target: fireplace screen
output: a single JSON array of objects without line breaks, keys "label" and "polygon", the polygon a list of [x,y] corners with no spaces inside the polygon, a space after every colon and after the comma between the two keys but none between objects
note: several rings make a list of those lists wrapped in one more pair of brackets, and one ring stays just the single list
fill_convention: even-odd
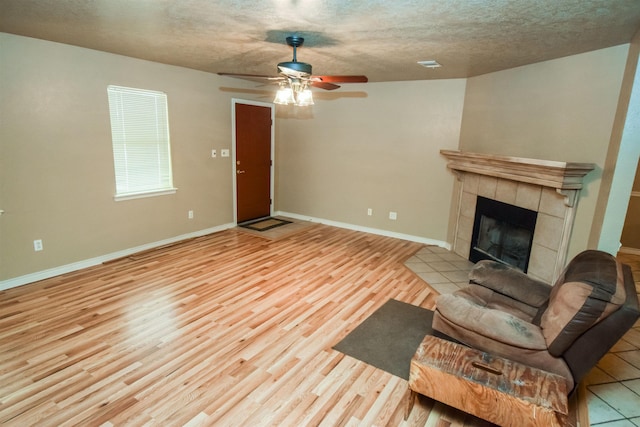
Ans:
[{"label": "fireplace screen", "polygon": [[514,266],[524,272],[527,270],[537,215],[536,212],[482,197],[478,196],[471,251],[469,259],[474,262],[484,259],[490,259]]}]

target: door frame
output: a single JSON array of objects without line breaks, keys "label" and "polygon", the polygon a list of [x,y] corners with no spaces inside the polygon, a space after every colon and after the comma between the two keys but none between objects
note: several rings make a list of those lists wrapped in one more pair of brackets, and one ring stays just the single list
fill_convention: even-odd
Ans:
[{"label": "door frame", "polygon": [[232,138],[231,157],[232,165],[231,169],[232,175],[233,214],[233,223],[237,225],[237,175],[236,152],[236,104],[244,104],[270,108],[271,125],[270,146],[271,165],[270,172],[270,215],[273,217],[275,200],[275,114],[275,104],[270,103],[232,98],[231,107],[232,133]]}]

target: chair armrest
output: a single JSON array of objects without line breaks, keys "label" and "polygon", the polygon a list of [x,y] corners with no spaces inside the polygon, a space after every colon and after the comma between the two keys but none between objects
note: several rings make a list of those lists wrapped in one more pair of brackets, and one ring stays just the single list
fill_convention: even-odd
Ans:
[{"label": "chair armrest", "polygon": [[512,267],[493,261],[484,260],[478,262],[469,274],[470,281],[478,285],[485,287],[514,299],[535,308],[540,308],[549,298],[552,287],[548,284],[539,280],[535,279]]}]

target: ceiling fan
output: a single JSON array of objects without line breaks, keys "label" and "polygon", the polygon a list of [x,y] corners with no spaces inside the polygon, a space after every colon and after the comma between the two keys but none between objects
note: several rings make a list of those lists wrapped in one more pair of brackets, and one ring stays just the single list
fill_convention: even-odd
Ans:
[{"label": "ceiling fan", "polygon": [[340,87],[337,83],[366,83],[369,79],[363,75],[335,75],[331,76],[323,75],[312,75],[312,68],[311,64],[297,61],[297,48],[303,45],[305,38],[298,36],[290,36],[286,38],[286,43],[293,48],[293,56],[292,61],[282,62],[277,65],[278,72],[279,76],[272,76],[236,73],[217,73],[220,75],[240,78],[252,80],[265,80],[273,83],[277,83],[281,86],[273,102],[281,104],[312,105],[313,103],[310,87],[315,87],[327,90],[334,90]]}]

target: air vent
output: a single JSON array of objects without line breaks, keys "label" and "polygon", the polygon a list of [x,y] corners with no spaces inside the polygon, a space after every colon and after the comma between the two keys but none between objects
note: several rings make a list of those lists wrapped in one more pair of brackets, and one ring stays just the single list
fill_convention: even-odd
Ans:
[{"label": "air vent", "polygon": [[426,68],[437,68],[441,67],[441,64],[434,60],[425,60],[423,61],[418,61],[417,63],[422,66]]}]

